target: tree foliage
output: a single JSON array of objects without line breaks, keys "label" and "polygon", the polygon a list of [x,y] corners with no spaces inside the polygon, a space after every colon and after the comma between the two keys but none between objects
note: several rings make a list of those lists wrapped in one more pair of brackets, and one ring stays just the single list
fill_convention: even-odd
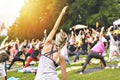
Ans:
[{"label": "tree foliage", "polygon": [[87,25],[93,27],[95,27],[96,22],[100,23],[99,24],[99,26],[103,26],[104,25],[105,27],[109,27],[107,26],[112,25],[113,21],[119,18],[120,16],[120,5],[118,1],[119,0],[67,0],[69,7],[68,13],[64,21],[63,21],[64,23],[62,24],[64,28],[66,26],[68,28],[73,26],[77,24],[82,24]]},{"label": "tree foliage", "polygon": [[59,13],[60,13],[62,8],[67,4],[69,7],[67,13],[63,18],[62,22],[60,26],[62,26],[59,28],[63,28],[63,29],[68,32],[69,28],[77,24],[82,24],[87,25],[93,27],[95,27],[96,22],[100,23],[99,24],[99,26],[103,26],[107,27],[110,25],[112,25],[112,22],[120,17],[120,7],[119,0],[28,0],[22,8],[20,13],[20,17],[16,19],[15,23],[11,26],[8,32],[8,34],[11,38],[15,38],[17,37],[20,39],[28,39],[37,38],[42,39],[43,37],[43,32],[46,28],[47,29],[47,33],[49,33],[53,26],[55,22],[58,17]]},{"label": "tree foliage", "polygon": [[65,1],[66,0],[27,0],[29,1],[25,2],[25,4],[21,9],[20,13],[20,17],[16,19],[15,23],[11,26],[8,32],[8,33],[11,38],[15,38],[17,37],[22,40],[24,39],[28,39],[37,38],[42,39],[43,37],[43,33],[45,29],[47,29],[47,33],[49,33],[49,32],[52,28],[60,12],[64,5]]}]

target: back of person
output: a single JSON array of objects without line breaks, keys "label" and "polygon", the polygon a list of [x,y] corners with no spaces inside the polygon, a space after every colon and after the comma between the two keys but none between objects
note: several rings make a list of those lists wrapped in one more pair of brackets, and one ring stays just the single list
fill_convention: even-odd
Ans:
[{"label": "back of person", "polygon": [[115,51],[119,52],[118,46],[118,42],[117,37],[112,35],[109,33],[110,39],[110,51]]},{"label": "back of person", "polygon": [[[39,63],[41,63],[37,66],[39,66],[38,69],[35,79],[36,80],[59,80],[58,76],[57,75],[56,71],[55,71],[57,66],[54,65],[56,65],[54,59],[54,57],[56,57],[58,53],[59,52],[54,51],[57,49],[55,49],[55,45],[52,45],[51,49],[47,51],[49,52],[45,53],[43,52],[45,51],[42,52]],[[47,45],[46,49],[48,47]]]},{"label": "back of person", "polygon": [[58,35],[60,36],[56,36],[55,43],[56,41],[56,45],[54,47],[53,43],[54,44],[53,42],[52,44],[53,38],[57,30],[63,15],[65,14],[67,7],[68,6],[64,7],[54,26],[52,30],[49,34],[47,38],[46,39],[45,43],[44,44],[44,48],[43,46],[42,52],[39,63],[40,63],[38,66],[37,74],[36,75],[35,80],[59,80],[59,79],[55,70],[56,69],[55,65],[56,67],[59,63],[61,65],[62,75],[63,80],[67,80],[66,73],[66,66],[65,61],[63,57],[64,56],[61,56],[58,50],[63,46],[60,45],[62,45],[66,38],[64,35],[63,37],[64,33],[62,32],[61,31]]},{"label": "back of person", "polygon": [[108,33],[108,34],[110,38],[110,46],[117,46],[116,42],[118,42],[114,39],[113,35],[110,34],[112,33]]},{"label": "back of person", "polygon": [[[38,71],[37,71],[36,77],[35,77],[35,80],[59,80],[56,71],[55,71],[56,69],[55,65],[54,65],[53,61],[50,59],[44,56],[40,57],[40,61],[39,62],[41,63],[38,65],[39,67]],[[40,65],[40,66],[39,65]],[[49,73],[49,74],[48,74]],[[43,75],[44,74],[44,75]]]}]

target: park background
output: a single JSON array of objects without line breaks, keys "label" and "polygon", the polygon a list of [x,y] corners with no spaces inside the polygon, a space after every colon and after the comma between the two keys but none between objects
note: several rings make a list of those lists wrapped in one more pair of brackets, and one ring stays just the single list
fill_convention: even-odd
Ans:
[{"label": "park background", "polygon": [[[105,26],[106,30],[110,25],[113,25],[113,22],[118,19],[120,18],[120,1],[118,0],[23,0],[24,2],[23,6],[21,8],[19,14],[21,14],[17,17],[16,18],[12,25],[9,26],[9,28],[7,28],[7,35],[9,36],[9,40],[13,39],[14,41],[17,37],[20,40],[36,38],[34,39],[43,39],[44,30],[46,29],[48,34],[54,25],[55,22],[62,9],[65,5],[68,5],[69,7],[66,14],[64,16],[60,25],[59,29],[62,28],[65,32],[69,33],[70,32],[69,29],[75,25],[80,24],[87,25],[88,27],[97,28],[95,27],[100,28],[103,26]],[[6,27],[4,23],[3,24],[2,22],[1,29],[0,28],[2,34],[4,32],[2,32]],[[96,25],[97,23],[97,27]]]},{"label": "park background", "polygon": [[[53,27],[55,22],[59,15],[61,11],[64,6],[68,5],[69,7],[66,14],[64,16],[60,25],[59,29],[63,28],[62,29],[66,32],[68,33],[70,32],[69,29],[75,25],[80,24],[86,25],[89,27],[96,28],[96,21],[98,24],[97,28],[99,28],[103,26],[105,26],[106,30],[110,25],[113,25],[113,22],[118,19],[120,18],[120,0],[24,0],[24,4],[21,8],[19,17],[16,17],[15,21],[13,23],[7,30],[7,36],[9,36],[9,40],[14,40],[17,38],[20,40],[36,38],[34,39],[43,39],[45,29],[47,30],[47,34],[50,32]],[[81,70],[81,66],[79,62],[71,65],[73,66],[71,67],[78,66],[79,68],[69,71],[67,75],[68,75],[68,80],[111,80],[119,80],[120,78],[119,73],[120,75],[120,73],[119,69],[115,69],[101,70],[97,72],[92,73],[83,75],[78,74],[77,71]],[[16,68],[16,70],[11,71],[7,72],[7,76],[8,78],[13,76],[20,79],[21,80],[34,80],[35,73],[18,73]],[[1,33],[6,27],[3,22],[0,28]],[[86,69],[96,67],[100,64],[97,64],[91,65]],[[118,62],[113,62],[115,63],[106,63],[108,64],[112,64],[117,65]],[[17,63],[13,66],[16,66],[21,67],[21,64],[17,64]],[[1,36],[0,41],[2,41],[5,36]],[[61,75],[59,74],[60,79],[61,79]],[[59,68],[56,70],[59,71]]]}]

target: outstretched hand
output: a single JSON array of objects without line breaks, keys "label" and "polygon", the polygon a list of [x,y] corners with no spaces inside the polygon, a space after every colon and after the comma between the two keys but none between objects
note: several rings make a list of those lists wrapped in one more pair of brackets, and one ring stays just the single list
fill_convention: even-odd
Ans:
[{"label": "outstretched hand", "polygon": [[112,28],[114,26],[109,26]]},{"label": "outstretched hand", "polygon": [[69,6],[65,6],[62,10],[62,14],[65,14],[68,7]]},{"label": "outstretched hand", "polygon": [[108,29],[109,32],[113,27],[114,26],[110,26]]},{"label": "outstretched hand", "polygon": [[5,39],[6,41],[8,39],[8,35]]},{"label": "outstretched hand", "polygon": [[46,29],[45,28],[44,33],[46,33]]},{"label": "outstretched hand", "polygon": [[104,26],[100,29],[103,30],[104,30]]}]

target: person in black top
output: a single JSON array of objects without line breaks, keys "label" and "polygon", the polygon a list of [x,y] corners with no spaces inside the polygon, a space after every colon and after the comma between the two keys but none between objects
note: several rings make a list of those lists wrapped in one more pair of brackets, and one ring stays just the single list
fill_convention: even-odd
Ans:
[{"label": "person in black top", "polygon": [[15,56],[10,65],[8,68],[9,70],[13,64],[17,61],[23,62],[23,67],[25,64],[25,60],[20,58],[21,55],[25,55],[26,54],[22,51],[19,51]]},{"label": "person in black top", "polygon": [[87,40],[83,39],[82,40],[82,44],[78,50],[76,54],[76,56],[74,60],[75,63],[78,58],[79,60],[79,56],[80,54],[84,55],[88,55],[87,50],[88,45]]}]

